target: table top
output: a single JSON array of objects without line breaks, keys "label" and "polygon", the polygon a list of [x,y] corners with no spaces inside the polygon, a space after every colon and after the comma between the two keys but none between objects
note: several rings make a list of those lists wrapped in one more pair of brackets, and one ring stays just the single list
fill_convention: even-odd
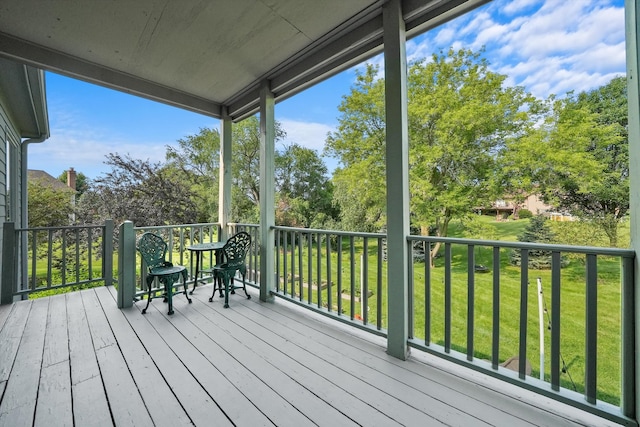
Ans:
[{"label": "table top", "polygon": [[209,243],[205,243],[195,244],[187,247],[186,249],[192,251],[204,251],[219,250],[223,248],[226,243],[227,242],[211,242]]}]

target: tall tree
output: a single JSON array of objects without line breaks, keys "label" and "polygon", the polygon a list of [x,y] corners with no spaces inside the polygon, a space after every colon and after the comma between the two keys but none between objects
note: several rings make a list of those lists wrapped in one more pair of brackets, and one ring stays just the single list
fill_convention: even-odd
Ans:
[{"label": "tall tree", "polygon": [[164,165],[112,153],[107,156],[106,164],[111,166],[112,170],[103,176],[96,178],[92,190],[85,193],[81,199],[77,218],[84,222],[93,222],[97,218],[112,218],[118,223],[129,219],[139,226],[154,226],[159,225],[192,223],[196,221],[196,207],[190,189],[178,175]]},{"label": "tall tree", "polygon": [[279,225],[284,225],[304,227],[322,227],[327,220],[335,217],[336,213],[332,201],[333,186],[328,177],[328,169],[316,151],[293,143],[280,152],[276,153],[275,165],[276,173],[276,187],[278,194],[278,204],[276,211]]},{"label": "tall tree", "polygon": [[72,191],[69,189],[68,191],[56,189],[49,185],[38,180],[28,180],[28,222],[30,227],[47,227],[66,226],[70,224],[70,219],[73,212],[72,199]]},{"label": "tall tree", "polygon": [[168,165],[174,167],[185,182],[188,182],[198,208],[197,222],[210,222],[215,220],[218,214],[219,172],[220,135],[218,129],[201,128],[198,134],[179,139],[177,147],[166,146],[166,157]]},{"label": "tall tree", "polygon": [[[479,54],[466,50],[450,51],[433,55],[431,61],[419,61],[411,65],[408,70],[409,158],[409,167],[412,222],[426,232],[433,225],[438,236],[447,236],[450,221],[454,218],[470,215],[474,208],[485,204],[494,198],[493,171],[497,168],[495,155],[508,138],[514,137],[531,120],[528,111],[535,99],[521,88],[504,87],[506,76],[490,71],[488,64]],[[327,139],[327,152],[338,158],[343,166],[335,175],[336,195],[345,219],[349,215],[354,215],[354,221],[365,222],[379,229],[385,222],[385,163],[384,82],[378,78],[378,69],[370,64],[363,74],[358,75],[356,84],[340,106],[339,128]],[[439,248],[437,244],[432,251],[432,257],[436,255]],[[359,208],[351,209],[346,203],[357,204]]]},{"label": "tall tree", "polygon": [[[253,116],[233,125],[232,138],[233,166],[232,213],[233,217],[242,222],[257,222],[259,217],[260,153],[260,133],[258,117]],[[275,128],[275,134],[276,142],[284,138],[286,134],[280,123],[276,121]]]},{"label": "tall tree", "polygon": [[578,217],[597,223],[606,234],[612,247],[618,246],[618,224],[629,211],[629,157],[628,153],[626,80],[622,77],[614,79],[608,84],[592,91],[568,95],[565,99],[554,101],[554,112],[549,118],[546,126],[540,127],[540,148],[535,158],[537,163],[545,166],[548,171],[544,179],[546,199],[560,209],[567,210]]}]

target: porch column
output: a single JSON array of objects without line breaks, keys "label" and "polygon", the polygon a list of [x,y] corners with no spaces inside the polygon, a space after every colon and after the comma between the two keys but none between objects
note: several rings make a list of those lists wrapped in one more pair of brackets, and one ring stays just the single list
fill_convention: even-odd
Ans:
[{"label": "porch column", "polygon": [[[625,0],[625,21],[627,68],[628,120],[628,141],[630,176],[630,212],[631,220],[630,227],[631,247],[635,252],[634,269],[634,285],[635,293],[634,297],[635,337],[635,354],[627,354],[632,351],[625,351],[623,346],[623,361],[627,358],[635,359],[634,383],[626,388],[623,378],[623,393],[621,404],[623,414],[638,420],[639,418],[635,408],[640,407],[640,378],[638,374],[640,370],[640,242],[640,193],[637,188],[640,183],[640,85],[638,81],[640,77],[640,49],[638,11],[638,3],[633,0]],[[631,392],[632,396],[627,395]]]},{"label": "porch column", "polygon": [[406,37],[401,5],[401,0],[390,0],[383,5],[385,88],[387,211],[388,300],[388,336],[387,353],[404,361],[408,355],[407,341],[408,337],[408,247],[406,238],[409,234],[408,145],[407,92],[407,73],[405,43]]},{"label": "porch column", "polygon": [[218,219],[221,229],[221,235],[218,240],[223,241],[227,239],[227,225],[231,210],[232,165],[232,122],[227,113],[227,108],[223,106],[223,117],[221,121],[220,140],[219,180],[219,210]]},{"label": "porch column", "polygon": [[274,201],[275,191],[274,157],[275,153],[275,107],[274,96],[270,89],[269,81],[264,81],[260,91],[260,187],[259,192],[260,204],[260,301],[268,301],[273,299],[271,292],[274,288],[275,272],[274,259],[274,232],[272,228],[275,224],[275,205]]}]

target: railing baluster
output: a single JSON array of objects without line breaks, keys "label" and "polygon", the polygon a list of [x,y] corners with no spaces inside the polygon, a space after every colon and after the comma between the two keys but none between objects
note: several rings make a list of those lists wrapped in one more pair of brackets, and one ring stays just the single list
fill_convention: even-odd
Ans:
[{"label": "railing baluster", "polygon": [[321,298],[322,283],[322,234],[318,232],[317,249],[317,283],[316,287],[317,301],[317,307],[322,307],[322,296]]},{"label": "railing baluster", "polygon": [[281,266],[282,262],[281,261],[282,245],[281,241],[283,233],[280,229],[275,230],[276,244],[276,250],[275,254],[276,259],[275,272],[275,288],[276,292],[281,292],[280,279],[282,276]]},{"label": "railing baluster", "polygon": [[425,332],[424,337],[425,345],[429,346],[431,342],[431,263],[430,242],[422,242],[424,251],[425,274],[424,285],[425,292],[424,301],[425,310],[424,317],[424,328]]},{"label": "railing baluster", "polygon": [[[93,260],[92,261],[93,254],[92,250],[93,248],[92,242],[93,240],[93,230],[94,229],[90,228],[87,231],[87,244],[88,254],[87,258],[88,262],[88,270],[89,280],[93,280],[93,266],[92,268]],[[105,259],[107,255],[103,253],[103,259]],[[103,278],[105,275],[103,271],[103,273]]]},{"label": "railing baluster", "polygon": [[331,253],[332,255],[331,246],[331,238],[329,234],[327,234],[326,241],[326,253],[327,275],[327,308],[329,312],[334,311],[332,306],[333,302],[332,293],[332,288]]},{"label": "railing baluster", "polygon": [[362,280],[360,292],[360,298],[361,316],[364,324],[368,324],[368,237],[364,237],[363,242],[363,253],[361,269],[362,269]]},{"label": "railing baluster", "polygon": [[76,282],[80,282],[80,239],[79,230],[77,227],[75,230],[75,264],[75,280]]},{"label": "railing baluster", "polygon": [[376,325],[378,330],[382,330],[382,308],[383,302],[382,298],[383,274],[382,270],[383,258],[383,239],[378,237],[377,275],[377,314],[377,320]]},{"label": "railing baluster", "polygon": [[519,378],[525,379],[526,375],[526,363],[527,337],[528,295],[528,286],[529,282],[528,275],[528,262],[529,254],[528,249],[521,249],[521,275],[520,298],[520,324],[519,329],[520,333],[519,342],[519,366],[518,370]]},{"label": "railing baluster", "polygon": [[[312,302],[312,296],[313,266],[313,233],[307,233],[307,283],[307,300],[310,305]],[[302,267],[302,254],[300,254],[300,272]]]},{"label": "railing baluster", "polygon": [[415,318],[416,314],[414,301],[416,297],[415,290],[414,282],[415,278],[414,276],[413,261],[413,244],[410,240],[406,241],[408,257],[407,261],[408,275],[408,294],[409,296],[407,304],[408,335],[409,339],[415,338]]},{"label": "railing baluster", "polygon": [[560,356],[561,308],[561,253],[558,251],[552,251],[551,304],[551,385],[552,389],[558,391],[560,388],[560,375],[561,371],[560,362]]},{"label": "railing baluster", "polygon": [[355,302],[354,298],[355,294],[355,250],[354,237],[350,235],[350,317],[352,321],[354,319],[355,311]]},{"label": "railing baluster", "polygon": [[585,328],[586,332],[585,347],[585,397],[588,403],[595,404],[596,400],[597,368],[597,256],[594,254],[586,254],[586,323]]},{"label": "railing baluster", "polygon": [[467,253],[468,263],[468,278],[467,291],[468,295],[467,300],[467,360],[473,361],[474,349],[474,318],[475,296],[475,262],[474,245],[468,245]]},{"label": "railing baluster", "polygon": [[342,282],[343,278],[342,275],[343,271],[342,260],[342,235],[339,235],[337,239],[337,290],[336,288],[338,314],[342,315],[343,310],[342,305]]},{"label": "railing baluster", "polygon": [[451,264],[452,260],[452,255],[451,244],[447,242],[445,245],[445,264],[444,303],[444,317],[445,315],[444,324],[444,352],[449,353],[451,349],[451,319],[452,315],[451,311],[452,297],[452,268]]},{"label": "railing baluster", "polygon": [[284,289],[283,291],[286,296],[288,287],[288,279],[289,275],[288,264],[288,237],[290,233],[288,230],[284,234],[284,248],[282,257],[283,259],[284,284]]},{"label": "railing baluster", "polygon": [[494,246],[493,251],[493,301],[492,336],[492,368],[497,371],[499,364],[500,332],[500,247]]},{"label": "railing baluster", "polygon": [[[52,259],[53,253],[53,236],[54,234],[53,229],[49,229],[47,234],[46,234],[48,238],[47,243],[48,248],[47,255],[47,280],[46,287],[49,288],[53,281],[53,273],[52,269],[53,263]],[[32,290],[35,290],[37,287],[37,281],[36,283],[37,275],[36,262],[37,258],[36,243],[38,233],[37,231],[33,233],[34,238],[33,241],[34,245],[32,253],[32,259],[33,263],[32,272]]]}]

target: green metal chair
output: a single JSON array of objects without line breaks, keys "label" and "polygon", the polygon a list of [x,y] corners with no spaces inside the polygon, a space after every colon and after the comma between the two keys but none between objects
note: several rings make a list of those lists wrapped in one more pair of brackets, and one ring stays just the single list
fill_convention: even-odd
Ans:
[{"label": "green metal chair", "polygon": [[169,310],[168,315],[174,314],[172,300],[174,283],[182,277],[182,285],[184,289],[184,293],[189,303],[193,303],[187,293],[187,270],[185,266],[174,265],[170,262],[165,260],[166,254],[168,247],[164,240],[159,236],[155,234],[147,232],[142,235],[138,241],[137,248],[148,268],[146,282],[148,289],[148,299],[146,307],[142,310],[142,314],[145,314],[155,292],[152,292],[153,286],[153,281],[157,278],[159,282],[164,285],[164,301],[168,303]]},{"label": "green metal chair", "polygon": [[[224,285],[224,296],[225,300],[224,305],[225,309],[229,307],[228,301],[229,293],[235,294],[235,290],[242,288],[249,300],[251,298],[246,289],[245,281],[247,268],[245,262],[245,258],[251,244],[251,238],[249,234],[245,232],[239,232],[228,239],[222,250],[224,255],[225,262],[218,264],[213,267],[213,274],[215,279],[220,279]],[[238,271],[242,276],[242,285],[235,286],[232,281]],[[216,290],[222,290],[219,284],[220,280],[214,280],[213,296],[209,298],[209,302],[212,302],[215,295]]]}]

